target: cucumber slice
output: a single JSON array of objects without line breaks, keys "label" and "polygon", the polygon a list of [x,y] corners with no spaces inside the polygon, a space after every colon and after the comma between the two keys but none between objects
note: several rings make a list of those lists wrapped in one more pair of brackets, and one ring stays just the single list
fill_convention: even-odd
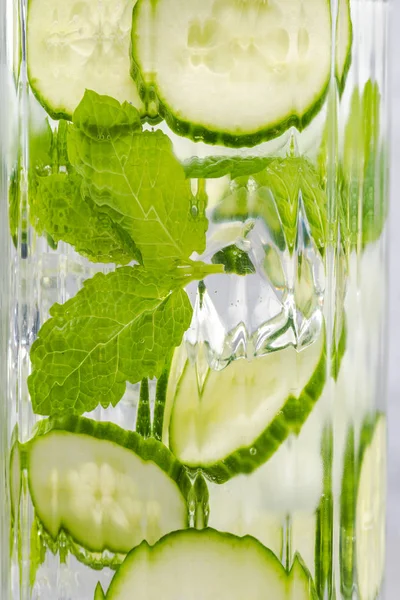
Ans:
[{"label": "cucumber slice", "polygon": [[250,473],[271,456],[291,432],[298,433],[321,393],[324,385],[326,373],[325,339],[323,333],[315,342],[298,353],[292,346],[249,361],[245,359],[237,359],[221,371],[208,370],[205,380],[197,377],[196,368],[187,361],[175,391],[169,426],[169,443],[172,450],[181,462],[192,468],[200,467],[214,480],[222,482],[239,473]]},{"label": "cucumber slice", "polygon": [[121,102],[130,101],[140,112],[143,106],[136,87],[130,76],[129,53],[132,8],[137,0],[102,0],[84,0],[73,4],[60,0],[29,0],[27,29],[28,75],[32,90],[49,115],[54,118],[70,118],[83,96],[86,88],[101,94],[109,94],[111,89],[112,96]]},{"label": "cucumber slice", "polygon": [[339,0],[336,29],[336,76],[340,93],[343,92],[347,75],[351,64],[353,32],[352,27],[350,0]]},{"label": "cucumber slice", "polygon": [[208,524],[214,528],[240,536],[248,534],[253,536],[270,549],[284,562],[296,552],[300,554],[315,580],[316,550],[319,557],[320,547],[316,548],[316,541],[319,511],[325,488],[325,480],[324,457],[321,453],[321,444],[324,437],[326,418],[329,413],[330,404],[322,396],[297,436],[290,436],[270,459],[249,475],[237,475],[222,485],[209,482],[209,501],[210,511]]},{"label": "cucumber slice", "polygon": [[157,600],[161,597],[165,600],[175,600],[180,597],[189,600],[263,600],[267,597],[276,600],[287,600],[291,598],[298,600],[315,599],[315,590],[311,579],[300,558],[296,556],[291,571],[288,573],[273,553],[250,536],[241,538],[211,529],[196,530],[191,529],[172,533],[166,536],[152,548],[145,542],[130,553],[114,576],[106,596],[107,600]]},{"label": "cucumber slice", "polygon": [[[229,146],[252,146],[277,136],[293,125],[302,130],[322,106],[330,79],[331,51],[331,11],[329,0],[288,1],[236,0],[139,0],[133,15],[132,40],[132,74],[146,99],[150,116],[158,111],[172,129],[179,134],[210,143],[219,143]],[[348,42],[346,34],[338,37],[338,57],[347,56]]]},{"label": "cucumber slice", "polygon": [[10,491],[11,513],[12,519],[16,520],[20,500],[22,479],[21,478],[21,458],[20,445],[17,439],[17,435],[16,438],[12,446],[10,456]]},{"label": "cucumber slice", "polygon": [[356,541],[356,562],[358,589],[360,600],[375,600],[378,596],[384,573],[385,565],[385,536],[386,514],[386,448],[387,442],[386,419],[382,414],[376,419],[365,424],[361,437],[360,467],[356,501],[356,517],[355,521]]},{"label": "cucumber slice", "polygon": [[152,544],[165,534],[188,525],[187,507],[185,498],[190,486],[184,469],[165,447],[154,439],[144,440],[139,434],[125,431],[114,424],[97,422],[84,418],[71,417],[58,420],[41,421],[37,435],[26,445],[29,488],[36,513],[48,534],[55,540],[61,531],[66,532],[76,542],[91,552],[109,551],[123,555],[145,539]]}]

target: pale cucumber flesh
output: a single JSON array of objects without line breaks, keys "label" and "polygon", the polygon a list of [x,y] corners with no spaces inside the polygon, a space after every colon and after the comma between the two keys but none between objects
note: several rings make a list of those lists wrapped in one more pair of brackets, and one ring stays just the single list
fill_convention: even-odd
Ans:
[{"label": "pale cucumber flesh", "polygon": [[176,386],[176,390],[169,393],[167,411],[170,415],[168,437],[171,449],[181,462],[193,468],[201,467],[213,478],[221,482],[236,473],[250,472],[269,458],[292,431],[298,432],[312,409],[322,390],[325,376],[325,353],[324,336],[322,332],[316,342],[300,352],[291,347],[249,360],[239,358],[220,371],[209,369],[201,383],[196,368],[187,360]]},{"label": "pale cucumber flesh", "polygon": [[130,102],[141,111],[142,105],[136,86],[130,76],[129,54],[131,23],[131,15],[136,0],[106,0],[100,3],[96,0],[65,2],[61,0],[29,0],[28,7],[27,39],[28,55],[28,74],[31,87],[37,97],[49,114],[55,118],[65,117],[70,118],[83,96],[86,88],[101,94],[110,94],[121,102],[126,101]]},{"label": "pale cucumber flesh", "polygon": [[153,543],[168,532],[186,527],[188,523],[186,499],[183,492],[188,483],[184,472],[176,460],[163,445],[155,440],[145,440],[135,433],[129,433],[109,423],[96,423],[87,419],[71,419],[48,424],[48,430],[36,435],[26,448],[29,488],[36,513],[48,534],[55,540],[62,530],[89,551],[98,552],[105,550],[121,554],[126,553],[144,540]]}]

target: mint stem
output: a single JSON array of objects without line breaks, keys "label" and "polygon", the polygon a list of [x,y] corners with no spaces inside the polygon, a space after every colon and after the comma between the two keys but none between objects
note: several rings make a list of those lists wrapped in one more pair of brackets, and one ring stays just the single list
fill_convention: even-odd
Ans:
[{"label": "mint stem", "polygon": [[157,382],[156,389],[156,394],[154,412],[153,430],[152,434],[155,439],[161,441],[162,437],[164,417],[167,389],[170,367],[170,360],[168,365],[159,378]]},{"label": "mint stem", "polygon": [[149,392],[149,388],[148,379],[144,378],[141,383],[140,390],[140,395],[137,415],[136,428],[136,432],[145,438],[150,437],[151,433],[151,422],[150,411]]}]

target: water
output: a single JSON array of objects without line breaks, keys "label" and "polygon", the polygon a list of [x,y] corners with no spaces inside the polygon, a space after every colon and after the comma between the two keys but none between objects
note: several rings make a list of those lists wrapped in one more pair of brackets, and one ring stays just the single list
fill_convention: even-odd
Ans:
[{"label": "water", "polygon": [[[241,537],[250,534],[276,555],[288,573],[300,555],[309,583],[309,597],[292,585],[284,594],[290,600],[312,597],[312,588],[320,599],[382,599],[385,452],[384,448],[385,374],[386,243],[388,114],[386,37],[388,2],[351,0],[352,59],[343,90],[335,74],[346,55],[331,56],[331,80],[322,106],[302,132],[294,124],[268,141],[238,148],[207,143],[179,135],[163,121],[144,124],[146,131],[160,130],[171,139],[174,153],[187,170],[191,168],[191,216],[195,222],[204,212],[208,220],[205,250],[191,256],[208,264],[224,262],[226,272],[190,282],[186,289],[194,313],[173,359],[165,396],[163,383],[150,376],[147,397],[144,384],[130,382],[116,407],[98,407],[84,415],[97,422],[111,422],[129,431],[146,430],[145,414],[156,424],[153,431],[187,466],[187,521],[194,530],[209,527]],[[55,303],[66,303],[98,272],[111,273],[116,266],[91,262],[62,240],[55,250],[50,239],[32,227],[32,200],[39,178],[69,172],[60,122],[49,117],[29,86],[27,57],[36,51],[26,30],[27,6],[11,0],[1,10],[9,44],[0,82],[10,101],[2,119],[3,143],[3,196],[11,201],[11,242],[6,202],[2,202],[2,373],[6,402],[2,403],[2,439],[6,441],[7,492],[2,525],[2,598],[16,600],[92,600],[98,580],[106,591],[125,552],[84,545],[81,534],[95,527],[90,512],[74,533],[69,527],[52,537],[32,499],[32,476],[26,468],[20,472],[15,440],[23,444],[30,440],[41,417],[33,413],[27,383],[32,345]],[[219,72],[222,49],[214,52],[211,33],[192,31],[193,61],[208,61],[211,71]],[[252,161],[253,167],[235,177],[230,166],[219,177],[199,176],[194,167],[216,157],[237,160],[235,169]],[[88,83],[102,93],[127,94],[135,103],[134,87],[100,86],[95,74],[106,71],[110,55],[121,70],[125,64],[111,51]],[[153,500],[141,503],[139,520],[145,531],[154,514],[164,510],[167,496],[155,486]],[[107,49],[107,6],[98,3],[99,31],[95,47]],[[100,469],[98,502],[113,496],[114,483]],[[235,25],[234,3],[215,2],[215,10]],[[69,475],[84,472],[91,460],[79,453]],[[99,463],[120,470],[123,458],[100,458]],[[253,41],[231,51],[242,61]],[[339,50],[344,28],[341,11],[340,26],[333,28]],[[73,5],[71,20],[84,16],[84,6]],[[122,17],[121,40],[129,36],[128,17]],[[128,3],[117,6],[114,15],[130,15]],[[73,510],[78,513],[86,499],[78,494]],[[336,23],[338,3],[331,2],[332,23]],[[91,50],[75,41],[79,57]],[[277,36],[275,52],[283,52],[282,37]],[[56,14],[54,39],[61,41]],[[209,46],[199,43],[210,34]],[[97,23],[93,7],[90,23]]]}]

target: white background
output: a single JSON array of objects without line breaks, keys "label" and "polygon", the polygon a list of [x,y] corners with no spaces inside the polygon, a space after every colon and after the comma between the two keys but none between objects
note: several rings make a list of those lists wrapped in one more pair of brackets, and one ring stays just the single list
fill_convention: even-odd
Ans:
[{"label": "white background", "polygon": [[389,492],[388,515],[387,592],[386,600],[400,600],[400,586],[399,582],[400,572],[400,345],[398,341],[400,337],[400,198],[398,191],[400,184],[400,0],[392,0],[391,15],[391,64],[392,86],[392,146],[391,189],[390,238],[390,274],[391,278],[389,324],[390,343],[389,348],[389,384],[388,388],[389,408]]}]

